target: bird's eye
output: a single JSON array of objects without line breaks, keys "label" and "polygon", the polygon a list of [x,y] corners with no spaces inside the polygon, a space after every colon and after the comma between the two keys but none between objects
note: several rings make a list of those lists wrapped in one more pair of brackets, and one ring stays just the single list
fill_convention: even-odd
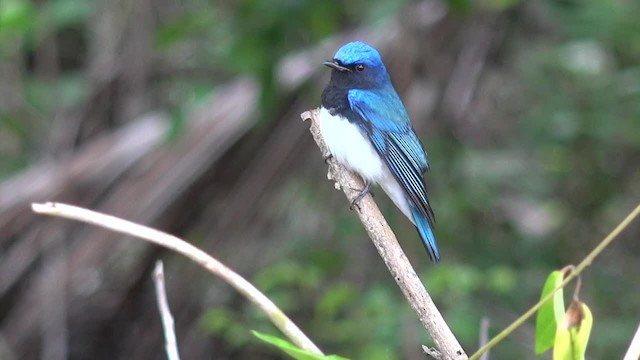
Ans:
[{"label": "bird's eye", "polygon": [[363,64],[359,64],[355,66],[355,69],[358,71],[362,71],[366,68],[365,67]]}]

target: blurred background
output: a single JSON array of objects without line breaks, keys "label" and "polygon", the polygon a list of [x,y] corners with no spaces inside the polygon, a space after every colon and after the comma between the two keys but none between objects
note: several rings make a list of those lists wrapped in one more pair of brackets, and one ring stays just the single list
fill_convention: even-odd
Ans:
[{"label": "blurred background", "polygon": [[[426,178],[437,220],[436,233],[444,259],[439,266],[430,263],[414,228],[378,189],[376,199],[449,325],[469,354],[477,348],[481,317],[491,320],[490,335],[495,334],[536,302],[548,272],[579,261],[640,201],[640,2],[633,0],[511,0],[385,1],[247,0],[214,2],[199,0],[1,0],[0,5],[0,359],[163,359],[164,346],[150,273],[155,259],[164,259],[170,305],[174,313],[180,350],[184,359],[282,359],[281,355],[251,336],[250,329],[278,334],[261,313],[228,286],[183,258],[147,244],[86,225],[31,214],[30,202],[55,200],[91,208],[162,229],[198,245],[252,281],[289,314],[324,351],[358,359],[423,359],[419,344],[432,344],[391,278],[345,198],[326,178],[326,167],[299,113],[317,106],[330,71],[321,65],[346,41],[365,40],[379,48],[430,157],[432,169]],[[595,320],[587,355],[589,359],[621,359],[640,320],[640,227],[636,221],[584,274],[581,297],[593,311]],[[534,359],[534,321],[530,321],[492,351],[492,359]]]}]

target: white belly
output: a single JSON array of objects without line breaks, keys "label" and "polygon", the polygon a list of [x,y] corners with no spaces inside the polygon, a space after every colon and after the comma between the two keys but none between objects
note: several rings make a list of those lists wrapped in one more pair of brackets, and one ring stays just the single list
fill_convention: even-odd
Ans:
[{"label": "white belly", "polygon": [[369,140],[356,125],[351,123],[346,119],[340,116],[332,116],[327,109],[322,107],[319,115],[320,130],[329,149],[334,158],[351,170],[357,173],[366,181],[379,184],[400,210],[413,222],[410,212],[409,205],[402,188],[397,182],[384,162],[378,154]]},{"label": "white belly", "polygon": [[319,120],[320,120],[320,129],[324,139],[332,155],[341,163],[351,170],[357,173],[366,180],[375,183],[379,183],[389,170],[372,145],[369,139],[360,130],[356,125],[351,123],[346,119],[339,116],[332,116],[326,108],[321,108]]}]

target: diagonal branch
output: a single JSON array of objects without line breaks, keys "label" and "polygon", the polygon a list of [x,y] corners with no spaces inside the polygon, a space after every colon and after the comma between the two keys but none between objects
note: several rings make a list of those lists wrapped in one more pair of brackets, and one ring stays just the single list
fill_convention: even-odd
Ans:
[{"label": "diagonal branch", "polygon": [[[436,344],[438,352],[428,351],[432,357],[436,356],[444,360],[460,360],[467,359],[467,356],[448,326],[399,245],[395,236],[388,225],[371,196],[365,196],[360,201],[355,209],[367,232],[390,272],[423,325]],[[343,190],[349,201],[353,201],[359,193],[356,189],[362,189],[364,185],[358,176],[349,171],[332,158],[327,161],[329,165],[329,179],[335,181],[336,188]],[[328,158],[330,153],[323,139],[318,126],[318,108],[301,114],[303,121],[310,120],[310,130],[313,137],[319,147],[323,157]]]},{"label": "diagonal branch", "polygon": [[109,215],[103,214],[79,207],[58,203],[49,203],[40,204],[36,203],[32,204],[32,210],[37,213],[71,219],[95,225],[121,233],[133,236],[166,248],[181,254],[198,264],[214,275],[218,276],[242,294],[257,306],[267,315],[273,324],[298,346],[303,349],[316,354],[322,355],[321,351],[273,302],[244,278],[223,264],[200,249],[189,243],[176,237],[152,228],[141,225]]},{"label": "diagonal branch", "polygon": [[620,233],[640,215],[640,204],[638,204],[614,229],[574,268],[572,268],[570,273],[565,277],[561,284],[556,287],[537,303],[523,314],[506,328],[493,338],[489,342],[483,346],[471,356],[470,360],[478,360],[482,354],[488,351],[508,336],[532,316],[545,304],[552,298],[557,291],[563,288],[581,274],[609,244],[617,238]]}]

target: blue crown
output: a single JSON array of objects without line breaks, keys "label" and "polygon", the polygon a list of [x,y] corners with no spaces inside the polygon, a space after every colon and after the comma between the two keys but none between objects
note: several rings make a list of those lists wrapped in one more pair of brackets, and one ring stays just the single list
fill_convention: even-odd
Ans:
[{"label": "blue crown", "polygon": [[357,41],[359,42],[350,42],[340,48],[335,54],[334,58],[343,64],[347,65],[359,63],[364,63],[370,66],[382,65],[382,60],[380,54],[376,49],[365,43]]}]

